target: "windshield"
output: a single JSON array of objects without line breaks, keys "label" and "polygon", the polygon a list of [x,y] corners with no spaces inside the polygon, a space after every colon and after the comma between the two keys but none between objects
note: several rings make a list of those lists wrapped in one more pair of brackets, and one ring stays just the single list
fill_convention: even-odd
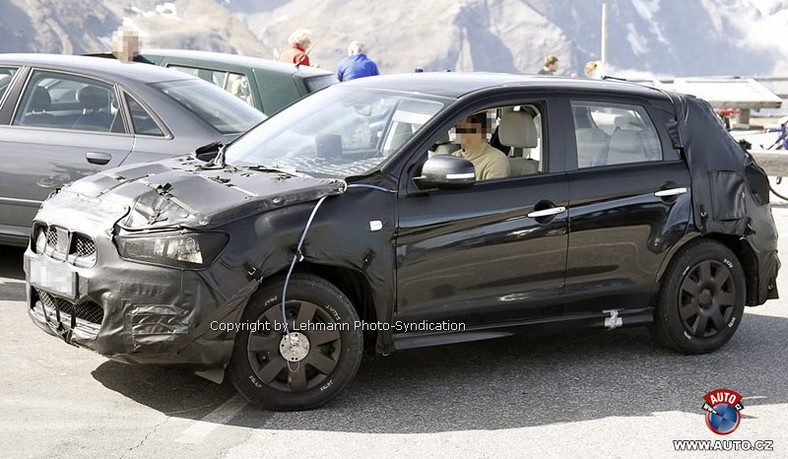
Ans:
[{"label": "windshield", "polygon": [[201,80],[180,80],[171,82],[159,83],[153,86],[173,99],[185,108],[223,134],[232,134],[245,132],[265,119],[265,115],[222,89]]},{"label": "windshield", "polygon": [[300,172],[317,177],[344,177],[363,174],[375,169],[414,135],[422,126],[445,106],[444,101],[422,96],[362,88],[332,86],[302,100],[274,116],[229,146],[226,153],[227,162],[231,164],[254,164]]}]

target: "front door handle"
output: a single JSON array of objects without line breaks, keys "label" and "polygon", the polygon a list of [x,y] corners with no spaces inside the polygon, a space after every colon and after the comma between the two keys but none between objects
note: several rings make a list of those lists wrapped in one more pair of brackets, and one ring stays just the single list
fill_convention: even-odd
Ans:
[{"label": "front door handle", "polygon": [[538,218],[556,215],[562,213],[566,211],[565,207],[560,206],[558,207],[554,207],[537,211],[533,211],[527,214],[527,217],[532,218]]},{"label": "front door handle", "polygon": [[688,189],[685,187],[678,187],[676,188],[672,188],[668,189],[660,190],[654,193],[654,196],[662,198],[667,197],[676,196],[682,194],[687,193]]},{"label": "front door handle", "polygon": [[111,161],[112,157],[111,155],[106,153],[92,152],[86,152],[86,158],[89,163],[100,165],[106,165]]}]

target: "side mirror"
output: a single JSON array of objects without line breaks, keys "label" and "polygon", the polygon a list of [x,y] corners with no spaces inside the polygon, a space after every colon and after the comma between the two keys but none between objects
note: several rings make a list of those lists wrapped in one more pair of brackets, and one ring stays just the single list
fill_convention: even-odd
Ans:
[{"label": "side mirror", "polygon": [[438,155],[430,158],[423,164],[421,176],[417,177],[413,179],[416,186],[420,189],[428,189],[432,188],[445,189],[462,189],[471,187],[475,182],[475,169],[472,163],[468,160],[464,158],[446,155]]}]

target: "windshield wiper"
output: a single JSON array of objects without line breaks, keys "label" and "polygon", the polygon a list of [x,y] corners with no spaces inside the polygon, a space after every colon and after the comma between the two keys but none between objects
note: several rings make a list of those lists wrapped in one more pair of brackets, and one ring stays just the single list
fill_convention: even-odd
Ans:
[{"label": "windshield wiper", "polygon": [[294,168],[284,168],[273,166],[269,166],[261,164],[252,164],[243,166],[248,169],[253,170],[260,172],[272,172],[284,174],[295,177],[302,177],[306,175],[298,171]]}]

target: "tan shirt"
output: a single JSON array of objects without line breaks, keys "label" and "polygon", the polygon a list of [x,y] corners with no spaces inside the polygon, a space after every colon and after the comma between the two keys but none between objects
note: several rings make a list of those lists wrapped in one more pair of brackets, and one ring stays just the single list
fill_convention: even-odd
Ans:
[{"label": "tan shirt", "polygon": [[507,156],[499,150],[493,147],[485,140],[479,147],[470,150],[460,149],[460,155],[470,160],[474,164],[476,175],[476,180],[486,180],[500,178],[506,178],[510,176],[510,168]]}]

